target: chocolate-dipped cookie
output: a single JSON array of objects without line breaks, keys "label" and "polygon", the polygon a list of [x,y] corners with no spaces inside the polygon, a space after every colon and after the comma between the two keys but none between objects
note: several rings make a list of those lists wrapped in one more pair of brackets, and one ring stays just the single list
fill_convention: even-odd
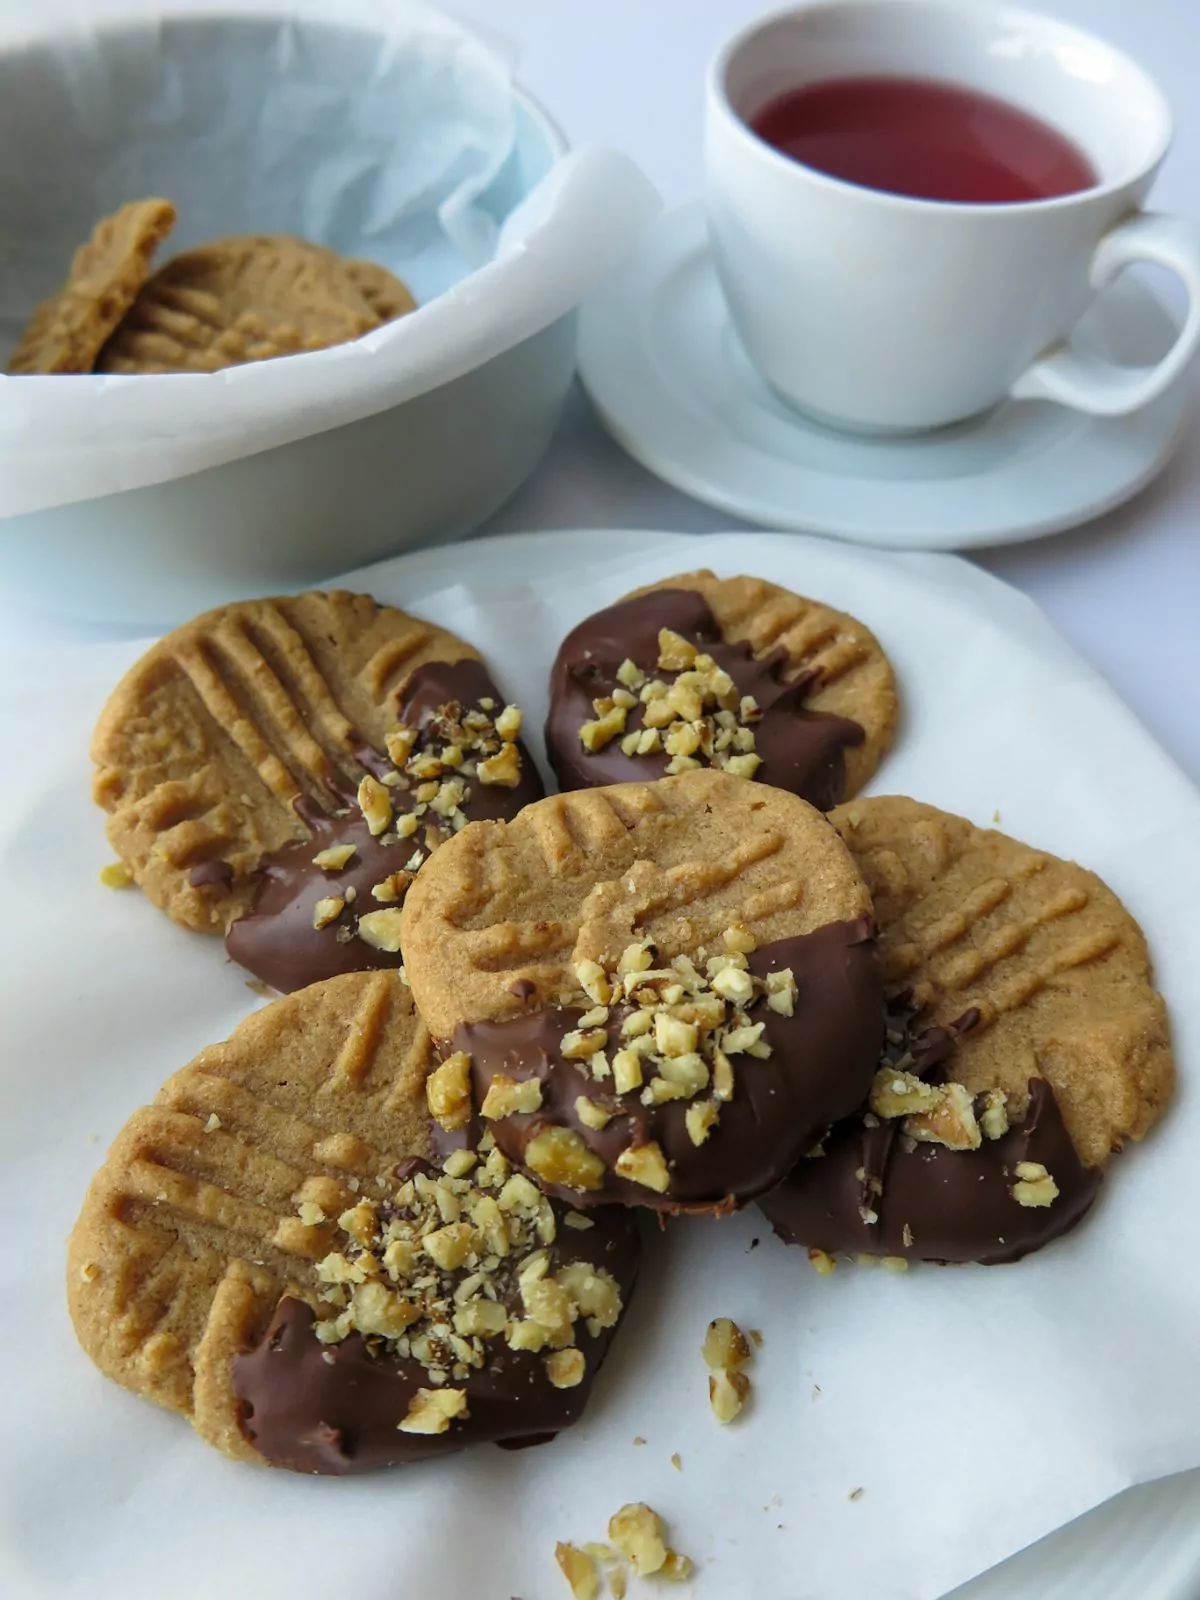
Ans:
[{"label": "chocolate-dipped cookie", "polygon": [[871,1092],[855,1116],[837,1125],[760,1204],[781,1238],[816,1250],[956,1262],[1017,1260],[1074,1227],[1095,1200],[1109,1155],[1149,1131],[1170,1097],[1174,1073],[1165,1006],[1154,988],[1144,937],[1116,897],[1094,873],[909,799],[859,799],[831,814],[873,891],[889,1000],[888,1036]]},{"label": "chocolate-dipped cookie", "polygon": [[702,570],[664,580],[586,618],[563,639],[552,671],[546,736],[547,754],[563,790],[654,779],[707,765],[791,791],[824,810],[855,794],[871,777],[893,737],[898,712],[892,669],[874,635],[856,619],[755,577],[720,578]]},{"label": "chocolate-dipped cookie", "polygon": [[640,1242],[633,1220],[619,1209],[584,1217],[543,1195],[492,1146],[432,1161],[423,1085],[432,1060],[429,1040],[398,974],[379,972],[341,976],[266,1007],[168,1081],[153,1102],[130,1118],[91,1184],[69,1245],[68,1298],[79,1342],[102,1371],[135,1392],[186,1415],[204,1438],[233,1457],[307,1472],[343,1475],[408,1462],[490,1440],[536,1442],[577,1420],[635,1282]]},{"label": "chocolate-dipped cookie", "polygon": [[883,1037],[883,1010],[869,899],[847,850],[825,818],[794,795],[704,769],[664,780],[550,797],[509,822],[473,826],[444,847],[412,886],[404,911],[405,971],[444,1059],[427,1086],[440,1150],[489,1130],[497,1146],[549,1192],[582,1207],[614,1202],[671,1211],[728,1209],[775,1184],[826,1127],[865,1097]]},{"label": "chocolate-dipped cookie", "polygon": [[144,893],[176,921],[203,932],[226,933],[232,957],[275,988],[288,991],[342,972],[399,965],[399,910],[407,885],[431,850],[472,819],[510,816],[543,792],[536,770],[519,740],[520,713],[504,701],[475,651],[449,633],[359,594],[310,592],[294,597],[236,603],[203,615],[160,640],[129,672],[109,700],[94,735],[95,798],[109,813],[108,836]]}]

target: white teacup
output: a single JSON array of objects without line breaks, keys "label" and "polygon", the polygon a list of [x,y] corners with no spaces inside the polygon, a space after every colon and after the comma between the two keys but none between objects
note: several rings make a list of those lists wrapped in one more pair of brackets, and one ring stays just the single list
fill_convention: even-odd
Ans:
[{"label": "white teacup", "polygon": [[[1141,67],[1102,40],[1051,19],[973,0],[820,0],[759,21],[721,50],[709,71],[706,120],[706,202],[714,257],[733,320],[754,366],[787,401],[836,426],[863,431],[930,429],[976,415],[1008,396],[1049,399],[1090,413],[1122,414],[1147,404],[1176,378],[1200,342],[1200,228],[1184,220],[1139,211],[1169,147],[1172,121],[1164,97]],[[809,168],[762,141],[748,124],[767,104],[788,89],[832,79],[877,76],[933,79],[980,91],[1027,112],[1065,135],[1090,159],[1097,185],[1059,198],[998,205],[935,202],[855,186]],[[1168,355],[1151,368],[1120,367],[1075,353],[1064,341],[1098,290],[1126,265],[1141,261],[1166,266],[1184,280],[1190,301],[1186,324]]]}]

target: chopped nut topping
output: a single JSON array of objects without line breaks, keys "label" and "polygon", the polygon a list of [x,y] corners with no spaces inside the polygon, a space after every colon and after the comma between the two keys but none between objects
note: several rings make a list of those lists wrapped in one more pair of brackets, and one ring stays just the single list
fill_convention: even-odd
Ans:
[{"label": "chopped nut topping", "polygon": [[660,631],[657,676],[650,678],[634,661],[626,660],[617,671],[617,684],[609,695],[593,699],[594,720],[583,723],[578,734],[584,748],[595,753],[619,737],[623,753],[631,757],[666,753],[666,773],[673,774],[709,764],[745,778],[753,778],[761,765],[753,725],[763,715],[752,696],[741,696],[731,676],[708,655],[672,629]]},{"label": "chopped nut topping", "polygon": [[345,907],[345,902],[343,896],[331,896],[318,899],[313,908],[312,919],[312,925],[315,930],[320,930],[335,921],[341,914]]},{"label": "chopped nut topping", "polygon": [[220,1117],[215,1113],[210,1113],[204,1125],[204,1131],[207,1133],[215,1132],[221,1128],[222,1124]]},{"label": "chopped nut topping", "polygon": [[641,1086],[643,1079],[641,1057],[631,1049],[624,1049],[617,1052],[612,1059],[611,1065],[614,1087],[618,1094],[628,1093]]},{"label": "chopped nut topping", "polygon": [[578,963],[575,967],[575,976],[586,996],[598,1006],[607,1006],[612,996],[612,987],[601,965],[597,962],[589,960]]},{"label": "chopped nut topping", "polygon": [[869,1100],[871,1109],[876,1115],[886,1119],[931,1111],[941,1102],[942,1093],[939,1087],[925,1084],[921,1079],[907,1072],[884,1068],[876,1073]]},{"label": "chopped nut topping", "polygon": [[542,1105],[542,1087],[537,1077],[518,1081],[507,1076],[498,1074],[492,1080],[480,1109],[481,1116],[490,1120],[496,1120],[516,1114],[531,1113]]},{"label": "chopped nut topping", "polygon": [[326,1214],[320,1205],[312,1201],[306,1201],[299,1204],[298,1211],[299,1220],[306,1226],[315,1226],[327,1220]]},{"label": "chopped nut topping", "polygon": [[399,1431],[416,1434],[438,1434],[446,1432],[454,1418],[468,1416],[467,1399],[464,1391],[447,1388],[431,1389],[420,1388],[417,1392],[404,1419],[398,1425]]},{"label": "chopped nut topping", "polygon": [[588,1148],[580,1135],[571,1129],[552,1126],[543,1129],[527,1144],[524,1153],[524,1164],[546,1183],[584,1191],[598,1189],[602,1186],[605,1168],[602,1159]]},{"label": "chopped nut topping", "polygon": [[572,1030],[564,1035],[561,1044],[561,1053],[566,1060],[589,1060],[593,1054],[603,1049],[607,1042],[607,1033],[602,1027],[585,1030]]},{"label": "chopped nut topping", "polygon": [[1050,1206],[1060,1193],[1057,1184],[1044,1165],[1037,1162],[1023,1161],[1017,1163],[1014,1169],[1016,1180],[1011,1187],[1012,1196],[1021,1206],[1034,1208]]},{"label": "chopped nut topping", "polygon": [[443,1171],[446,1176],[453,1178],[464,1177],[469,1174],[477,1163],[478,1158],[475,1152],[467,1149],[460,1149],[451,1152],[443,1163]]},{"label": "chopped nut topping", "polygon": [[718,1318],[709,1323],[702,1349],[703,1358],[708,1368],[730,1370],[740,1368],[751,1358],[751,1347],[740,1327],[729,1318]]},{"label": "chopped nut topping", "polygon": [[735,1370],[729,1371],[710,1372],[709,1381],[710,1406],[718,1422],[726,1424],[732,1421],[742,1410],[750,1389],[750,1381],[744,1373]]},{"label": "chopped nut topping", "polygon": [[602,749],[624,731],[627,715],[626,708],[614,705],[603,715],[594,720],[584,722],[580,727],[579,736],[584,747],[593,753]]},{"label": "chopped nut topping", "polygon": [[948,1083],[942,1087],[940,1099],[935,1107],[919,1115],[906,1117],[904,1127],[909,1136],[919,1141],[940,1143],[954,1150],[976,1149],[980,1146],[982,1137],[974,1112],[973,1097],[960,1083]]},{"label": "chopped nut topping", "polygon": [[378,837],[386,831],[392,820],[392,803],[386,787],[368,773],[360,782],[357,794],[358,805],[373,837]]},{"label": "chopped nut topping", "polygon": [[[393,769],[378,777],[368,772],[359,783],[356,801],[372,835],[388,848],[421,833],[425,845],[373,887],[372,897],[382,905],[398,907],[427,854],[467,825],[472,783],[515,787],[521,780],[521,754],[516,742],[521,726],[521,712],[514,706],[506,706],[493,718],[496,703],[486,696],[474,710],[451,701],[417,727],[402,725],[386,733],[384,741]],[[396,954],[399,950],[399,919],[382,921],[378,913],[368,912],[356,918],[348,917],[335,936],[345,943],[357,937],[375,949]],[[313,864],[329,872],[343,870],[357,854],[353,845],[334,845],[317,853]],[[332,900],[321,900],[314,910],[314,928],[321,929],[341,916],[345,903],[334,916],[327,913]],[[349,890],[343,899],[355,899]]]},{"label": "chopped nut topping", "polygon": [[555,1548],[555,1559],[570,1587],[574,1600],[600,1600],[600,1577],[594,1560],[590,1554],[568,1543],[558,1542]]},{"label": "chopped nut topping", "polygon": [[387,733],[385,737],[385,744],[389,758],[396,769],[403,769],[412,755],[418,739],[418,729],[402,724],[396,729]]},{"label": "chopped nut topping", "polygon": [[719,1104],[714,1100],[695,1102],[689,1106],[685,1115],[685,1126],[689,1137],[694,1145],[701,1146],[719,1119]]},{"label": "chopped nut topping", "polygon": [[[417,1360],[427,1372],[432,1394],[457,1395],[448,1411],[418,1397],[401,1427],[410,1432],[443,1432],[465,1409],[465,1393],[446,1386],[450,1376],[460,1383],[488,1364],[487,1341],[502,1340],[514,1349],[551,1350],[546,1379],[559,1388],[573,1387],[587,1375],[581,1334],[594,1338],[618,1321],[623,1306],[618,1283],[605,1269],[569,1259],[557,1267],[551,1249],[557,1228],[551,1203],[493,1147],[482,1161],[478,1152],[459,1152],[450,1172],[415,1171],[386,1199],[361,1199],[337,1219],[345,1242],[315,1265],[319,1296],[314,1334],[326,1346],[355,1333],[384,1342],[402,1358]],[[312,1201],[301,1205],[301,1220],[325,1218]]]},{"label": "chopped nut topping", "polygon": [[651,1141],[644,1144],[631,1146],[620,1153],[615,1162],[615,1171],[619,1176],[659,1193],[664,1193],[668,1189],[670,1180],[668,1167],[660,1147],[656,1142]]},{"label": "chopped nut topping", "polygon": [[578,1096],[575,1101],[574,1109],[579,1121],[589,1128],[598,1131],[603,1129],[612,1118],[613,1112],[607,1109],[596,1101],[586,1096]]},{"label": "chopped nut topping", "polygon": [[[656,965],[657,950],[648,939],[626,945],[613,969],[591,960],[578,962],[575,976],[591,1005],[563,1037],[559,1048],[564,1059],[589,1062],[593,1077],[611,1081],[616,1103],[577,1098],[576,1113],[585,1126],[598,1130],[622,1112],[620,1097],[639,1092],[642,1105],[655,1106],[674,1100],[694,1100],[711,1087],[712,1097],[688,1107],[684,1122],[693,1145],[703,1145],[719,1121],[720,1105],[732,1099],[736,1088],[732,1056],[766,1059],[773,1053],[762,1021],[753,1021],[751,1012],[765,1000],[767,1009],[784,1016],[793,1016],[797,989],[790,969],[757,976],[749,971],[748,956],[757,947],[753,934],[739,924],[724,930],[723,952],[706,959],[703,973],[687,955],[677,955],[668,964]],[[669,1175],[659,1147],[649,1143],[622,1153],[615,1170],[661,1193],[669,1186]],[[615,1031],[621,1045],[609,1053]]]},{"label": "chopped nut topping", "polygon": [[907,1272],[909,1264],[907,1258],[900,1256],[883,1256],[879,1258],[879,1265],[885,1270],[895,1273]]},{"label": "chopped nut topping", "polygon": [[577,1348],[568,1348],[554,1352],[545,1359],[545,1365],[548,1377],[554,1387],[562,1389],[578,1386],[582,1381],[586,1372],[586,1362],[583,1353]]},{"label": "chopped nut topping", "polygon": [[1003,1090],[996,1088],[985,1093],[982,1112],[979,1116],[979,1125],[984,1137],[990,1140],[996,1140],[1004,1136],[1009,1130],[1010,1125],[1007,1110],[1007,1096]]},{"label": "chopped nut topping", "polygon": [[107,864],[101,868],[99,874],[99,879],[103,886],[114,890],[128,888],[135,882],[134,877],[130,869],[121,860]]},{"label": "chopped nut topping", "polygon": [[445,1131],[454,1131],[466,1125],[471,1117],[470,1055],[460,1050],[451,1055],[432,1072],[426,1082],[426,1097],[430,1113]]},{"label": "chopped nut topping", "polygon": [[675,1582],[685,1582],[692,1576],[694,1564],[687,1555],[668,1549],[663,1566],[659,1569],[658,1576],[666,1581]]},{"label": "chopped nut topping", "polygon": [[351,844],[331,846],[320,851],[312,858],[313,864],[328,872],[340,871],[347,866],[357,853],[356,845]]},{"label": "chopped nut topping", "polygon": [[509,787],[515,787],[519,784],[521,776],[519,751],[514,743],[506,743],[496,754],[477,763],[477,777],[479,782],[486,785]]},{"label": "chopped nut topping", "polygon": [[870,1098],[870,1115],[887,1120],[904,1117],[904,1134],[917,1141],[939,1143],[956,1150],[978,1149],[982,1141],[981,1129],[975,1115],[974,1098],[960,1083],[952,1082],[942,1085],[927,1084],[913,1074],[894,1068],[883,1068],[877,1072]]},{"label": "chopped nut topping", "polygon": [[810,1263],[821,1276],[829,1276],[835,1271],[836,1265],[835,1258],[824,1250],[810,1247],[807,1252]]},{"label": "chopped nut topping", "polygon": [[609,1519],[608,1532],[610,1540],[629,1561],[638,1576],[643,1577],[660,1571],[668,1557],[662,1521],[652,1509],[643,1503],[632,1503],[624,1506]]},{"label": "chopped nut topping", "polygon": [[369,912],[359,916],[357,926],[359,937],[372,948],[387,953],[398,953],[401,949],[402,912],[397,907]]},{"label": "chopped nut topping", "polygon": [[402,900],[413,879],[413,875],[406,871],[400,870],[393,873],[372,888],[372,898],[383,905],[391,905]]}]

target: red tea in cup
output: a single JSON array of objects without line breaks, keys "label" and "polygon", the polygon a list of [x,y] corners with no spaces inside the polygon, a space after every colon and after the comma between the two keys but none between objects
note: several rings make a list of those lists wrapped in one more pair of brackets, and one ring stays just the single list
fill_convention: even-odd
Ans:
[{"label": "red tea in cup", "polygon": [[952,203],[998,205],[1045,200],[1095,187],[1099,178],[1087,157],[1067,137],[1039,119],[997,98],[947,83],[894,77],[857,77],[815,82],[778,95],[751,119],[752,128],[765,142],[809,168],[854,185],[920,199]]}]

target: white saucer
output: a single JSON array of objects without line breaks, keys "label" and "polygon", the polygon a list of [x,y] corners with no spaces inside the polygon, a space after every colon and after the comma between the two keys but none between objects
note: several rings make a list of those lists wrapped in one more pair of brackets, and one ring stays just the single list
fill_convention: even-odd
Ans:
[{"label": "white saucer", "polygon": [[[1179,438],[1188,392],[1186,381],[1128,418],[1093,418],[1043,402],[1007,402],[983,419],[915,439],[883,440],[840,434],[808,419],[781,401],[753,369],[732,328],[710,258],[703,208],[694,202],[661,215],[629,262],[582,310],[580,356],[582,379],[607,428],[630,453],[655,473],[691,495],[753,522],[896,548],[956,549],[1021,541],[1078,524],[1128,499],[1162,468]],[[1175,337],[1175,324],[1151,292],[1127,276],[1106,290],[1073,335],[1078,344],[1108,359],[1141,364],[1156,361]]]}]

